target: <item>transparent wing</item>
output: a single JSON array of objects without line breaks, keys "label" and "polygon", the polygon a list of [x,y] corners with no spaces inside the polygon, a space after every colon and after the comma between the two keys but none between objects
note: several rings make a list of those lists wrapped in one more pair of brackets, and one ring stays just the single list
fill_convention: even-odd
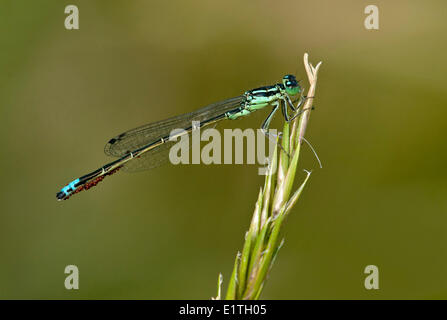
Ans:
[{"label": "transparent wing", "polygon": [[[134,150],[142,147],[161,138],[169,135],[172,130],[190,127],[192,121],[198,121],[202,122],[239,107],[246,97],[239,96],[209,105],[193,112],[180,115],[163,120],[141,126],[122,133],[109,140],[104,149],[105,154],[116,157],[120,157]],[[173,142],[168,142],[143,154],[140,158],[135,158],[125,164],[123,169],[128,172],[139,171],[157,167],[167,162],[168,158],[169,149],[175,141]]]},{"label": "transparent wing", "polygon": [[137,158],[135,158],[128,162],[123,166],[123,170],[127,172],[137,172],[146,170],[158,167],[165,164],[169,161],[169,153],[170,147],[178,141],[167,141],[167,142],[158,147],[148,151]]}]

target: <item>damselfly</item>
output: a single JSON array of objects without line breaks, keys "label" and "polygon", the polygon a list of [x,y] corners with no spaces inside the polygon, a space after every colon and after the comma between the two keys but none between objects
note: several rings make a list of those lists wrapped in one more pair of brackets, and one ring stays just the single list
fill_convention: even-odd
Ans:
[{"label": "damselfly", "polygon": [[[270,106],[273,108],[262,125],[262,129],[267,135],[267,130],[275,112],[280,108],[286,121],[292,120],[296,115],[289,117],[287,112],[288,106],[294,113],[301,105],[303,101],[301,94],[296,108],[293,104],[292,97],[299,95],[302,90],[294,75],[287,75],[282,78],[282,83],[262,87],[247,91],[243,95],[218,102],[192,112],[142,126],[125,132],[109,140],[106,145],[104,151],[107,155],[119,158],[94,171],[74,180],[64,187],[57,194],[57,200],[66,200],[72,195],[91,188],[108,176],[122,169],[129,172],[154,168],[167,161],[169,150],[173,143],[171,131],[175,129],[183,129],[181,134],[187,134],[197,128],[206,126],[225,119],[233,120],[248,115],[257,110]],[[193,120],[199,123],[198,127],[192,125]]]}]

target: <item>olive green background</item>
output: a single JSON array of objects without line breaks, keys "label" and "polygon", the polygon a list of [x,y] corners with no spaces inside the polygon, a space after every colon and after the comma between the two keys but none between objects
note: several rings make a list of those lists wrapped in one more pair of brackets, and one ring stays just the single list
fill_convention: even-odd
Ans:
[{"label": "olive green background", "polygon": [[[238,1],[0,1],[0,206],[0,299],[96,298],[143,299],[207,299],[216,294],[217,275],[222,272],[227,285],[236,252],[241,248],[263,177],[257,174],[259,165],[170,165],[136,174],[120,173],[106,179],[99,186],[63,202],[56,202],[55,194],[65,183],[110,161],[102,152],[105,141],[124,130],[185,112],[239,94],[248,89],[277,82],[288,72],[306,80],[301,57],[307,51],[313,63],[322,60],[317,95],[307,135],[324,163],[321,170],[307,147],[300,167],[314,170],[308,185],[282,231],[286,240],[261,297],[271,299],[447,299],[446,115],[446,26],[444,1]],[[263,110],[243,120],[220,124],[218,128],[258,128],[269,111]],[[364,29],[364,7],[369,4],[379,5],[381,30],[371,31]],[[64,28],[64,7],[76,3],[80,12],[80,30],[69,31]],[[76,264],[80,271],[80,289],[74,292],[64,289],[65,265]],[[364,288],[364,268],[372,263],[380,269],[380,289],[369,291]]]}]

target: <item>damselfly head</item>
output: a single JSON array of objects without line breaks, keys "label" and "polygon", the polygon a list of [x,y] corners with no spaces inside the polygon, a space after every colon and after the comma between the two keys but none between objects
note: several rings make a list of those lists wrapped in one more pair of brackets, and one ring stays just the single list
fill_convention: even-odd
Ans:
[{"label": "damselfly head", "polygon": [[288,95],[296,95],[300,93],[301,92],[301,88],[299,84],[294,75],[287,75],[283,77],[283,84]]}]

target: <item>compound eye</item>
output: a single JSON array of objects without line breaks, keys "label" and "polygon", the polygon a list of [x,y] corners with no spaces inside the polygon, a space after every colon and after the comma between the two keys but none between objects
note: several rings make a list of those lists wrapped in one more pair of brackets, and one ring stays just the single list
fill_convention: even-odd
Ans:
[{"label": "compound eye", "polygon": [[295,80],[291,80],[293,81],[286,81],[285,84],[286,87],[296,87],[298,84],[299,83]]}]

